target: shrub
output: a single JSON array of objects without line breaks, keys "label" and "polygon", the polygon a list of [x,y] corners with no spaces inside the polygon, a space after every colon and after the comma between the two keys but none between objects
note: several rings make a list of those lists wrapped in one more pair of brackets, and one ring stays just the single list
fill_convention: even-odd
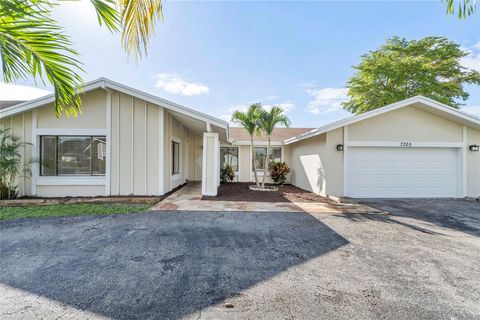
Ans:
[{"label": "shrub", "polygon": [[221,169],[220,173],[220,176],[221,182],[225,182],[226,183],[231,182],[233,181],[235,177],[235,173],[233,169],[230,165],[226,165]]},{"label": "shrub", "polygon": [[27,143],[18,141],[20,140],[12,135],[9,128],[4,130],[0,130],[0,199],[7,199],[16,198],[18,194],[18,190],[17,179],[26,175],[30,175],[30,161],[28,162],[22,161],[22,157],[20,151]]},{"label": "shrub", "polygon": [[275,162],[271,164],[270,173],[270,175],[273,181],[277,184],[282,185],[286,182],[287,178],[287,174],[290,173],[291,170],[286,163],[287,162]]}]

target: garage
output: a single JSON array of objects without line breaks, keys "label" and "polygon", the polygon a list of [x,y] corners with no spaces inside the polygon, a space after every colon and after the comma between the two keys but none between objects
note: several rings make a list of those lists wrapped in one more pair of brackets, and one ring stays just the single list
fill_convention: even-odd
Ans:
[{"label": "garage", "polygon": [[480,198],[480,118],[468,114],[428,98],[417,96],[337,121],[288,139],[284,141],[290,153],[292,171],[291,183],[304,189],[324,196],[362,198]]},{"label": "garage", "polygon": [[350,147],[348,151],[346,190],[347,196],[365,198],[379,197],[384,198],[449,197],[458,197],[461,189],[461,156],[459,148],[438,148],[419,147],[413,148],[391,147]]}]

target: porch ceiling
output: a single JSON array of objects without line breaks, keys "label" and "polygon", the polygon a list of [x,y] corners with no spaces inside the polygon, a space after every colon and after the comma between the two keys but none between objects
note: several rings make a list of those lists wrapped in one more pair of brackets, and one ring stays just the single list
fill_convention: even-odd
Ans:
[{"label": "porch ceiling", "polygon": [[[207,132],[207,122],[190,116],[173,111],[169,112],[189,130],[195,134],[200,135],[198,136],[203,136],[203,133]],[[228,131],[228,127],[222,127],[211,124],[211,131],[219,134],[219,139],[221,143],[228,143],[228,137],[227,133]]]}]

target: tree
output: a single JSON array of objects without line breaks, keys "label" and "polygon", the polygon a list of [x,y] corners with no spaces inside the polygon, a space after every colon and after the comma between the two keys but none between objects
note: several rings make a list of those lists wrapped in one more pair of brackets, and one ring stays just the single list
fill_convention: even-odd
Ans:
[{"label": "tree", "polygon": [[252,153],[253,169],[254,173],[255,183],[258,189],[260,187],[257,173],[255,165],[256,158],[253,139],[254,135],[258,135],[260,131],[260,119],[262,115],[262,111],[263,109],[261,103],[256,103],[251,105],[246,112],[239,111],[235,111],[232,116],[232,121],[242,125],[246,129],[250,136],[251,147]]},{"label": "tree", "polygon": [[265,187],[265,178],[270,165],[269,160],[270,152],[271,136],[274,130],[278,125],[290,126],[290,121],[288,117],[284,113],[284,111],[281,107],[275,106],[269,111],[263,110],[260,120],[260,129],[264,132],[267,137],[267,149],[266,156],[264,160],[264,172],[261,185],[262,189],[266,188]]},{"label": "tree", "polygon": [[455,7],[457,7],[457,14],[459,18],[466,18],[466,17],[471,15],[475,12],[476,8],[476,0],[458,0],[458,5],[455,4],[455,0],[442,0],[442,2],[445,2],[447,6],[447,14],[450,15],[455,13]]},{"label": "tree", "polygon": [[422,95],[433,99],[456,108],[462,105],[457,99],[467,100],[469,95],[463,88],[463,84],[480,84],[480,73],[461,66],[460,59],[468,54],[460,49],[458,44],[441,37],[427,37],[417,41],[416,40],[408,41],[404,38],[394,37],[387,40],[385,44],[378,49],[362,56],[362,62],[353,68],[358,72],[350,78],[347,85],[349,100],[343,103],[343,107],[348,111],[359,114],[371,110],[417,95]]},{"label": "tree", "polygon": [[[0,55],[4,81],[10,83],[16,80],[32,77],[43,82],[48,81],[53,85],[55,98],[54,106],[58,117],[63,111],[68,115],[77,115],[81,107],[79,92],[84,83],[80,74],[83,72],[82,65],[78,59],[79,53],[75,50],[69,37],[65,34],[63,28],[52,17],[52,9],[59,4],[61,0],[0,0]],[[121,44],[129,55],[134,55],[135,59],[147,54],[147,47],[150,39],[154,33],[156,21],[162,18],[162,0],[90,0],[96,11],[99,24],[104,25],[112,32],[121,31]]]}]

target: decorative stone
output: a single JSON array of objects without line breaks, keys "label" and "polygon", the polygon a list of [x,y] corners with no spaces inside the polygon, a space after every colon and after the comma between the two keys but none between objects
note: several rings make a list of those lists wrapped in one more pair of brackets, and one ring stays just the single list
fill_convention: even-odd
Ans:
[{"label": "decorative stone", "polygon": [[250,185],[249,188],[250,190],[257,191],[268,191],[266,192],[274,191],[278,191],[278,188],[273,186],[265,186],[265,188],[260,188],[262,187],[257,188],[256,185]]}]

